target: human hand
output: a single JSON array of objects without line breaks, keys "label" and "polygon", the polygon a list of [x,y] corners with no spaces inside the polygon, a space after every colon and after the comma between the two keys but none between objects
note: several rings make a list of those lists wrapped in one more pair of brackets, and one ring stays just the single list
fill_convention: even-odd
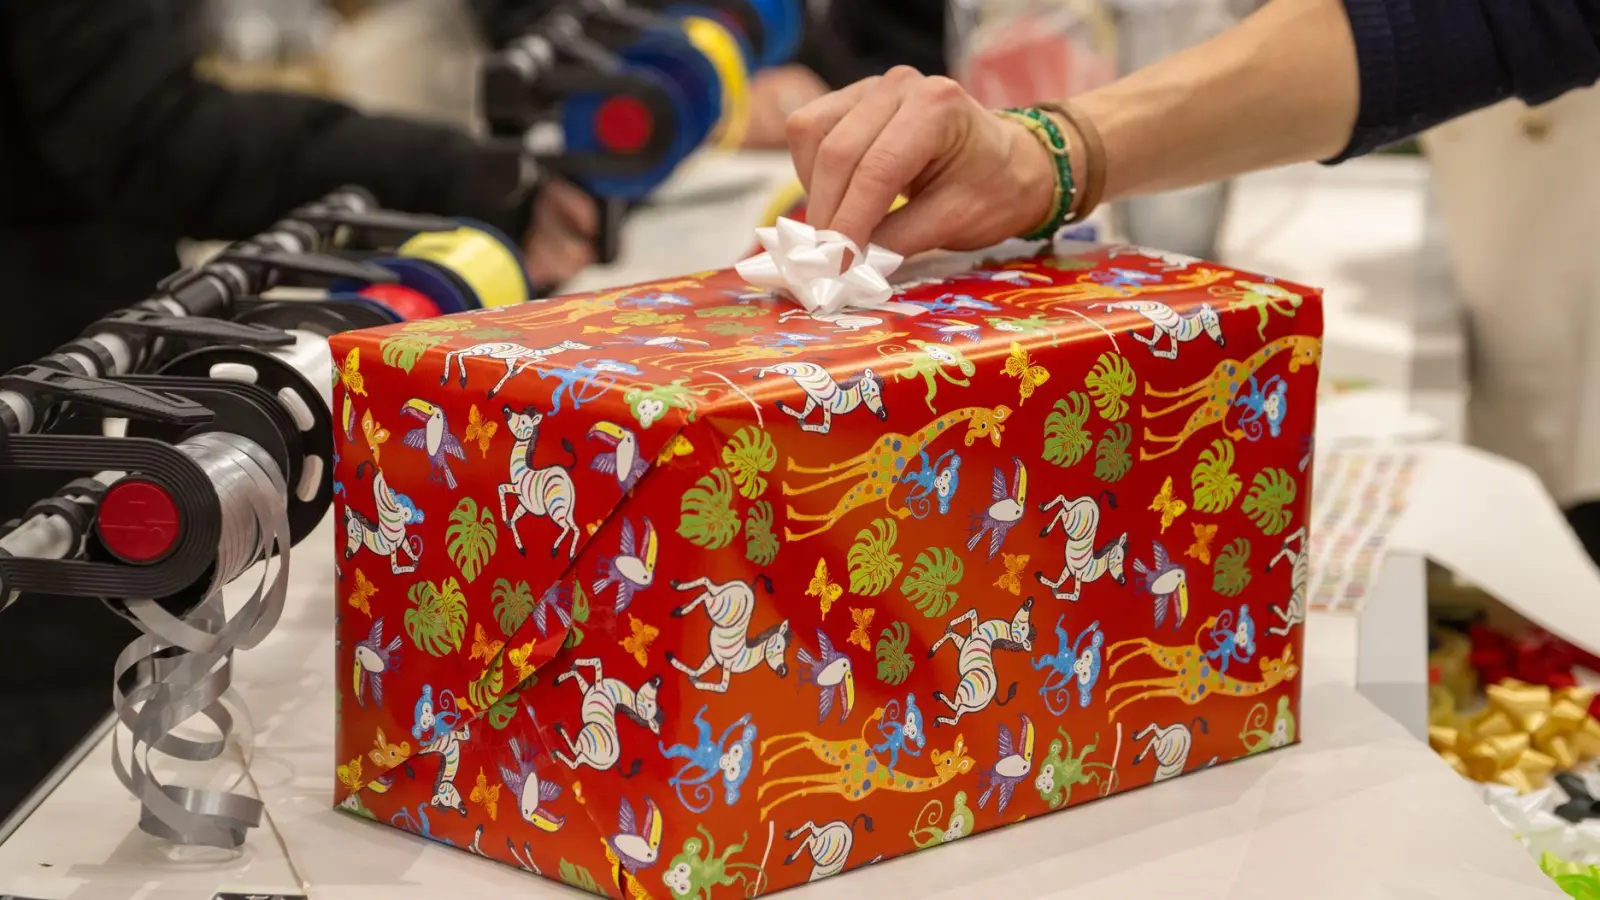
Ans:
[{"label": "human hand", "polygon": [[829,88],[812,70],[802,65],[794,64],[764,70],[756,74],[751,82],[749,104],[750,113],[742,144],[746,149],[777,149],[787,146],[785,122],[788,117],[807,104],[826,94]]},{"label": "human hand", "polygon": [[[1054,198],[1056,172],[1049,152],[1024,126],[987,111],[950,78],[924,76],[909,67],[898,67],[881,77],[872,77],[811,102],[788,119],[787,130],[796,173],[807,189],[807,222],[817,227],[840,231],[860,246],[871,242],[906,255],[937,248],[957,250],[980,249],[1032,230],[1047,218]],[[908,204],[890,214],[891,205],[903,194]]]},{"label": "human hand", "polygon": [[524,239],[525,266],[530,279],[536,287],[554,286],[568,280],[595,261],[594,241],[599,222],[597,206],[591,197],[575,186],[561,180],[551,180],[540,189],[535,200],[529,229]]}]

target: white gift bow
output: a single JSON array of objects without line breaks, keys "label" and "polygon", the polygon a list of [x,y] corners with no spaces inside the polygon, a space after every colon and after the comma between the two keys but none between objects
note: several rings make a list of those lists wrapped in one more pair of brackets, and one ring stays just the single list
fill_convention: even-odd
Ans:
[{"label": "white gift bow", "polygon": [[1571,823],[1554,814],[1553,810],[1566,796],[1553,787],[1546,787],[1526,795],[1519,795],[1516,789],[1503,785],[1483,785],[1484,798],[1498,819],[1515,834],[1536,858],[1548,851],[1563,859],[1584,864],[1600,864],[1600,826],[1593,822]]},{"label": "white gift bow", "polygon": [[[903,256],[869,243],[864,252],[840,232],[816,229],[809,225],[780,217],[774,227],[756,229],[757,237],[765,252],[737,263],[736,270],[750,285],[786,293],[813,315],[833,315],[847,309],[899,311],[911,316],[927,312],[924,307],[891,301],[895,291],[887,279],[903,263]],[[856,260],[848,269],[841,272],[847,252]]]}]

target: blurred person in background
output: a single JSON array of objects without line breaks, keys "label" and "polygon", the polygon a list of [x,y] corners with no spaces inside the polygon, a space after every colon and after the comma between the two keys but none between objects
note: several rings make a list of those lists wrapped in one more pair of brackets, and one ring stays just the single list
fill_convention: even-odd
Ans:
[{"label": "blurred person in background", "polygon": [[[1460,0],[1275,0],[1226,33],[1073,100],[1039,107],[1069,140],[1077,190],[1072,213],[1080,217],[1093,202],[1167,191],[1299,161],[1347,161],[1510,97],[1536,107],[1600,80],[1600,0],[1540,0],[1486,5]],[[1600,346],[1600,319],[1593,300],[1600,269],[1594,249],[1594,140],[1600,115],[1591,115],[1559,144],[1546,141],[1543,152],[1510,151],[1504,125],[1478,150],[1476,166],[1449,165],[1443,173],[1456,192],[1443,191],[1447,222],[1476,223],[1452,255],[1479,320],[1479,347],[1495,385],[1474,412],[1474,438],[1529,464],[1544,477],[1593,555],[1600,560],[1600,506],[1586,502],[1600,495],[1600,365],[1588,348]],[[796,171],[808,192],[808,222],[908,254],[934,248],[977,249],[1032,231],[1051,219],[1057,177],[1050,153],[1029,128],[984,108],[952,81],[901,67],[821,97],[789,117],[787,132]],[[1543,113],[1521,127],[1536,136],[1550,127]],[[1544,173],[1584,171],[1570,182]],[[891,203],[902,193],[911,201],[891,214]],[[1529,302],[1544,297],[1542,316]]]},{"label": "blurred person in background", "polygon": [[750,119],[744,145],[752,149],[782,148],[787,142],[784,126],[787,117],[818,97],[899,65],[910,66],[925,75],[944,75],[947,71],[947,0],[830,0],[824,4],[811,3],[804,38],[793,63],[758,72],[751,81]]},{"label": "blurred person in background", "polygon": [[[0,5],[0,148],[0,272],[5,273],[4,327],[0,329],[0,374],[33,360],[74,338],[95,319],[150,296],[157,282],[177,268],[178,239],[233,240],[259,233],[292,208],[346,184],[362,184],[387,208],[484,220],[522,243],[535,285],[558,285],[589,263],[597,216],[587,196],[569,185],[551,183],[532,196],[515,196],[485,165],[486,154],[470,136],[450,128],[360,114],[347,106],[303,94],[231,91],[196,77],[201,4],[184,0],[17,0]],[[0,748],[0,819],[110,710],[108,677],[117,654],[135,635],[133,627],[87,598],[27,597],[0,616],[0,717],[9,724]],[[40,494],[0,482],[0,523],[19,513]],[[485,7],[488,29],[502,10]]]},{"label": "blurred person in background", "polygon": [[547,286],[568,279],[591,260],[588,239],[596,228],[593,207],[582,193],[559,183],[528,197],[515,196],[475,139],[453,129],[364,115],[336,102],[300,94],[231,91],[196,77],[198,4],[190,0],[21,0],[0,7],[0,62],[6,74],[0,92],[0,139],[6,160],[0,179],[0,257],[10,292],[7,335],[0,342],[0,372],[11,369],[77,336],[88,322],[147,296],[157,281],[176,268],[177,239],[235,240],[260,232],[288,210],[346,184],[363,184],[386,206],[407,211],[471,217],[493,224],[524,245],[534,283]]}]

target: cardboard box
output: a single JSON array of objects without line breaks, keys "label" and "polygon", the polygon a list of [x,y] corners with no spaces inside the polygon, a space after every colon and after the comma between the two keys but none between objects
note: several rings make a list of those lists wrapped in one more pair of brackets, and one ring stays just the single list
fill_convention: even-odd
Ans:
[{"label": "cardboard box", "polygon": [[1052,256],[929,263],[968,272],[907,283],[899,296],[927,314],[853,313],[816,321],[784,299],[750,289],[730,270],[339,336],[332,343],[342,371],[334,402],[354,404],[336,472],[340,536],[338,801],[348,811],[612,897],[734,897],[791,886],[1296,740],[1310,451],[1322,322],[1317,291],[1135,248],[1065,247]]}]

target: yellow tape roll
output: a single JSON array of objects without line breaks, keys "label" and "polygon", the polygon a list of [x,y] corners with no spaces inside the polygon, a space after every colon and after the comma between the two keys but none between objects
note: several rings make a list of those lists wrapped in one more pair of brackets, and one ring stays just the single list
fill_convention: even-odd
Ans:
[{"label": "yellow tape roll", "polygon": [[742,143],[749,121],[749,100],[748,67],[736,38],[721,23],[702,17],[686,17],[683,21],[683,28],[690,42],[711,62],[718,73],[722,86],[723,114],[710,139],[712,146],[725,148],[736,147]]},{"label": "yellow tape roll", "polygon": [[520,259],[508,246],[495,236],[470,226],[464,226],[452,232],[426,232],[416,235],[399,248],[399,256],[427,261],[444,267],[457,274],[472,289],[483,308],[496,308],[519,304],[531,299]]},{"label": "yellow tape roll", "polygon": [[[806,197],[805,190],[800,181],[796,180],[779,189],[761,217],[761,227],[775,227],[778,218],[787,216],[796,206],[804,202]],[[905,196],[897,196],[891,207],[891,213],[906,205],[908,201]]]}]

